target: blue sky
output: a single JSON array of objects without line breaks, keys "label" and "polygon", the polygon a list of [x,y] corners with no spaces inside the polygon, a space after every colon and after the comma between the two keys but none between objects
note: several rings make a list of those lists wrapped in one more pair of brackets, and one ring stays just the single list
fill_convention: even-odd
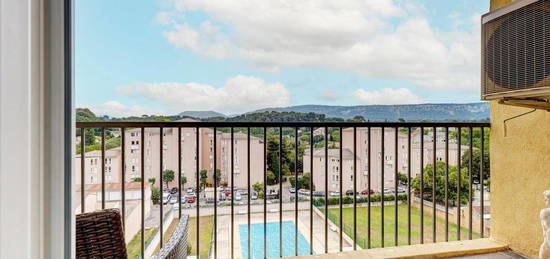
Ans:
[{"label": "blue sky", "polygon": [[227,114],[241,113],[267,107],[309,104],[345,105],[379,104],[479,102],[479,16],[488,9],[488,1],[470,0],[343,0],[339,1],[311,0],[294,1],[276,0],[154,0],[150,1],[108,0],[78,0],[76,4],[75,29],[75,71],[77,107],[88,107],[98,114],[116,116],[151,114],[173,114],[187,110],[214,110]]}]

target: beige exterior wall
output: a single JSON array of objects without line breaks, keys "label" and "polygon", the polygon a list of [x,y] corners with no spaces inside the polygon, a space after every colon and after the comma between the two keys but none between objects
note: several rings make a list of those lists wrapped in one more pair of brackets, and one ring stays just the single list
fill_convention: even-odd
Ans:
[{"label": "beige exterior wall", "polygon": [[[538,250],[542,240],[541,228],[539,223],[539,212],[544,206],[542,198],[542,191],[550,189],[550,133],[548,129],[550,125],[550,113],[543,111],[538,111],[532,114],[509,121],[506,125],[506,136],[504,132],[503,120],[512,116],[528,111],[530,109],[500,105],[494,100],[491,104],[491,186],[492,224],[492,238],[510,244],[511,248],[534,258],[538,257]],[[513,1],[511,0],[491,0],[491,9],[495,9]]]},{"label": "beige exterior wall", "polygon": [[[384,188],[391,188],[395,186],[395,167],[396,162],[395,151],[395,129],[389,128],[384,130],[384,155],[382,159],[382,128],[371,128],[371,178],[371,189],[379,192],[382,188],[382,163],[384,168]],[[357,191],[367,190],[369,180],[368,155],[368,128],[357,128],[356,138],[357,158]],[[398,132],[397,139],[397,171],[406,174],[408,170],[408,134]],[[324,191],[325,172],[324,163],[324,150],[316,150],[313,162],[314,183],[317,191]],[[421,154],[420,141],[420,131],[418,130],[411,134],[411,176],[414,177],[421,173],[420,158]],[[339,149],[329,151],[329,191],[339,191],[338,181],[334,181],[331,175],[340,175],[335,169],[339,164]],[[343,164],[344,168],[343,175],[343,190],[353,190],[353,155],[349,155],[349,160],[344,159]],[[433,133],[424,136],[424,154],[423,167],[433,163]],[[445,161],[445,133],[439,129],[436,135],[436,161]],[[343,137],[342,141],[345,152],[353,153],[353,128],[345,128],[342,133]],[[449,165],[456,165],[458,160],[458,149],[456,141],[450,140],[449,145]],[[309,154],[304,155],[304,172],[310,172],[310,161]],[[470,147],[462,145],[461,150],[461,155]]]},{"label": "beige exterior wall", "polygon": [[[494,100],[491,104],[491,174],[492,238],[509,243],[511,248],[534,258],[538,258],[538,250],[542,240],[539,212],[544,206],[542,191],[550,189],[550,113],[545,111],[538,111],[529,115],[512,120],[506,123],[507,133],[505,137],[503,120],[530,110],[523,108],[501,105]],[[513,1],[511,0],[491,0],[491,10]]]},{"label": "beige exterior wall", "polygon": [[[131,129],[126,131],[125,139],[126,155],[125,162],[126,178],[127,182],[141,176],[141,145],[144,144],[144,152],[145,180],[156,177],[156,186],[160,181],[160,147],[160,128],[147,128],[145,130],[144,143],[141,143],[141,129]],[[181,174],[187,178],[187,187],[196,185],[196,128],[181,128]],[[234,155],[235,163],[235,188],[247,188],[247,138],[245,134],[235,133]],[[204,169],[208,171],[208,182],[213,183],[214,156],[213,144],[214,138],[212,129],[204,129],[199,130],[199,151],[200,155],[199,170]],[[217,145],[217,168],[221,170],[221,182],[231,186],[230,177],[231,169],[230,134],[218,132],[216,141]],[[163,170],[170,169],[177,173],[178,169],[178,130],[174,128],[165,128],[163,138]],[[255,137],[251,136],[250,148],[251,156],[250,166],[251,172],[250,184],[263,182],[263,141]],[[121,183],[122,159],[121,147],[106,150],[105,170],[106,174],[106,183]],[[101,182],[101,151],[96,151],[86,152],[85,184],[96,184]],[[79,185],[81,176],[80,155],[77,155],[75,161],[75,184]],[[177,174],[174,181],[170,183],[169,187],[177,186]]]}]

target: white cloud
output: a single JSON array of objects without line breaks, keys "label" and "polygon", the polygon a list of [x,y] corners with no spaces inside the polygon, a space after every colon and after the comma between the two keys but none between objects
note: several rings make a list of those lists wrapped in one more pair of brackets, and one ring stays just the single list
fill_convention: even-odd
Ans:
[{"label": "white cloud", "polygon": [[290,94],[287,88],[283,85],[279,83],[268,83],[260,79],[254,77],[238,75],[229,79],[220,87],[216,87],[209,85],[191,82],[189,83],[137,83],[121,87],[117,91],[121,94],[131,96],[140,96],[152,101],[163,104],[176,113],[188,110],[212,110],[227,114],[248,112],[257,109],[268,107],[282,107],[290,105]]},{"label": "white cloud", "polygon": [[102,104],[96,105],[92,105],[90,108],[94,113],[100,116],[107,115],[113,117],[127,117],[131,116],[152,115],[161,115],[165,112],[158,110],[156,110],[141,106],[138,105],[128,106],[116,101],[109,101]]},{"label": "white cloud", "polygon": [[[471,92],[479,88],[479,50],[480,42],[479,23],[468,23],[467,30],[454,29],[444,32],[434,29],[418,8],[408,8],[409,2],[398,4],[396,0],[302,0],[298,1],[276,0],[236,0],[228,1],[206,0],[173,0],[174,4],[171,10],[159,14],[160,23],[166,24],[164,36],[174,46],[217,58],[247,60],[262,68],[272,70],[288,67],[319,67],[349,72],[372,77],[406,80],[424,88],[447,90],[452,88]],[[193,26],[185,18],[185,14],[191,11],[205,12],[210,19]]]},{"label": "white cloud", "polygon": [[353,92],[352,96],[359,101],[364,105],[374,105],[407,104],[415,104],[422,103],[422,100],[416,95],[406,88],[390,89],[392,88],[385,88],[381,90],[368,91],[363,89],[359,89]]}]

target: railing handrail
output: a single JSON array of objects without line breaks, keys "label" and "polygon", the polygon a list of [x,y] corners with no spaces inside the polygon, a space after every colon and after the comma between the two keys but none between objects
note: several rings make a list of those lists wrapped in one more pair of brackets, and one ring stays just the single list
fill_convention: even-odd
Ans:
[{"label": "railing handrail", "polygon": [[101,128],[105,127],[120,128],[141,128],[162,127],[166,128],[177,127],[189,128],[198,127],[217,127],[221,128],[230,127],[296,127],[384,127],[393,128],[398,127],[400,128],[415,127],[491,127],[491,122],[336,122],[332,121],[324,122],[207,122],[201,121],[191,122],[187,121],[183,122],[176,121],[172,122],[142,121],[97,121],[93,122],[76,122],[76,128]]}]

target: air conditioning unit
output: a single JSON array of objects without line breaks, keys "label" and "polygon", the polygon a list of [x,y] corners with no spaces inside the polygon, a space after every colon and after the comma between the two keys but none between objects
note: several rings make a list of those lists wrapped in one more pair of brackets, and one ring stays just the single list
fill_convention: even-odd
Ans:
[{"label": "air conditioning unit", "polygon": [[518,0],[482,16],[481,77],[481,97],[485,100],[500,100],[501,103],[505,104],[550,110],[550,0]]}]

